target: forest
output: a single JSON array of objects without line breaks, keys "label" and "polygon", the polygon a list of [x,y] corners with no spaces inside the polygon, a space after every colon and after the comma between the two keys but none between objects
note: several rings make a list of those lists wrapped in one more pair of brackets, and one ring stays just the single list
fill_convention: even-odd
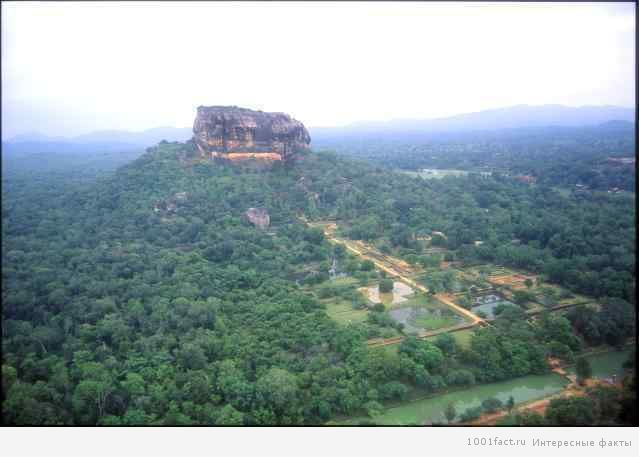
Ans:
[{"label": "forest", "polygon": [[600,125],[584,127],[531,127],[484,131],[434,133],[404,132],[400,134],[384,133],[379,134],[346,132],[339,136],[321,135],[313,141],[317,148],[337,151],[341,155],[362,159],[389,168],[416,170],[426,168],[492,172],[515,175],[532,176],[539,184],[573,189],[578,183],[590,189],[605,191],[616,188],[634,192],[636,180],[634,162],[625,164],[614,160],[620,158],[633,158],[635,154],[635,132],[633,123],[622,121],[611,121]]},{"label": "forest", "polygon": [[[114,172],[83,175],[79,168],[38,171],[38,165],[2,169],[2,348],[3,420],[8,424],[121,425],[313,425],[356,414],[375,415],[386,402],[403,400],[417,392],[429,394],[475,384],[549,372],[548,355],[571,359],[586,346],[605,343],[620,348],[635,332],[635,195],[596,193],[566,195],[547,185],[522,183],[503,173],[426,180],[389,170],[385,154],[369,163],[329,152],[302,154],[295,163],[277,164],[268,172],[197,160],[193,144],[163,142]],[[447,236],[433,241],[447,248],[454,259],[468,263],[490,261],[534,271],[571,290],[595,297],[605,305],[599,313],[558,315],[544,312],[533,327],[515,310],[504,310],[492,326],[475,330],[469,348],[463,348],[448,334],[427,342],[408,336],[395,351],[370,348],[365,345],[373,326],[384,325],[384,310],[373,310],[366,322],[341,325],[330,319],[318,297],[304,290],[304,284],[327,282],[331,259],[348,255],[328,242],[321,230],[308,227],[299,217],[343,221],[343,233],[351,239],[368,240],[413,262],[429,262],[414,239],[437,230]],[[635,422],[632,388],[626,390],[616,409],[601,414],[607,423],[626,424]],[[520,423],[564,423],[581,405],[555,406],[546,418],[523,417]],[[250,206],[267,208],[271,226],[265,232],[249,224],[242,215]],[[371,266],[351,260],[353,270],[371,274]],[[537,167],[563,168],[532,155]],[[414,167],[434,165],[414,157]],[[567,184],[560,177],[551,184]]]}]

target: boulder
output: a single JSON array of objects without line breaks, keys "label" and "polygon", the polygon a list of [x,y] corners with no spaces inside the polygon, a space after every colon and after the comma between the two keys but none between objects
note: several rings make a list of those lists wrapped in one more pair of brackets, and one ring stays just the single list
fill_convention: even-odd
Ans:
[{"label": "boulder", "polygon": [[249,208],[245,214],[249,222],[261,229],[265,229],[269,226],[270,222],[270,218],[268,213],[266,209],[262,208]]}]

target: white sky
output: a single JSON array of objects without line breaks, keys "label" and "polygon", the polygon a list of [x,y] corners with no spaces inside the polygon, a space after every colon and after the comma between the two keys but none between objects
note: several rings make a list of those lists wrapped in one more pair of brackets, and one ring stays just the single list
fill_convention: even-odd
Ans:
[{"label": "white sky", "polygon": [[572,3],[360,3],[230,3],[108,2],[48,3],[2,2],[2,122],[4,138],[32,130],[51,135],[74,135],[102,129],[140,130],[160,126],[191,126],[197,105],[235,105],[267,111],[286,111],[308,126],[344,125],[355,121],[400,118],[431,118],[519,104],[613,105],[634,106],[635,34],[634,4]]}]

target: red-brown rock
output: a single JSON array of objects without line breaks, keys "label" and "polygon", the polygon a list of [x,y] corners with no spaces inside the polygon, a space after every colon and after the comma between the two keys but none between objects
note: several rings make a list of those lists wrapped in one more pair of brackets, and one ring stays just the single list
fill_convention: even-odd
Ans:
[{"label": "red-brown rock", "polygon": [[310,136],[303,124],[284,113],[269,113],[241,108],[233,106],[200,106],[197,110],[197,116],[194,123],[194,141],[203,157],[222,158],[234,161],[257,160],[273,161],[288,160],[298,152],[309,148]]}]

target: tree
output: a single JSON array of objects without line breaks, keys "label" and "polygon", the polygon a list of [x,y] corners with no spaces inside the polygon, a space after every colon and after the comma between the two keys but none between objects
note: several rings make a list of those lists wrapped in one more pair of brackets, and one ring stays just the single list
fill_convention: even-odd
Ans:
[{"label": "tree", "polygon": [[232,405],[228,404],[223,407],[218,416],[215,423],[217,425],[238,426],[243,425],[244,421],[244,414],[236,410]]},{"label": "tree", "polygon": [[142,376],[136,373],[127,373],[126,380],[121,383],[122,386],[130,397],[134,398],[143,395],[145,391],[145,384],[144,380]]},{"label": "tree", "polygon": [[583,357],[579,357],[576,362],[576,370],[577,380],[580,385],[584,385],[586,380],[592,376],[592,369],[590,364],[587,358]]},{"label": "tree", "polygon": [[460,421],[465,422],[470,422],[475,420],[481,417],[482,412],[482,408],[480,407],[473,407],[475,408],[470,408],[460,415]]},{"label": "tree", "polygon": [[415,353],[414,358],[416,362],[424,366],[428,371],[436,371],[440,369],[442,364],[444,361],[444,356],[441,350],[433,344],[425,341],[420,341],[419,347]]},{"label": "tree", "polygon": [[595,424],[595,406],[593,400],[587,397],[571,397],[567,398],[562,398],[552,399],[545,413],[545,419],[549,425],[558,426],[587,426]]},{"label": "tree", "polygon": [[372,261],[367,259],[368,260],[365,260],[361,263],[360,268],[363,271],[373,271],[375,266],[373,262]]},{"label": "tree", "polygon": [[460,306],[461,306],[466,309],[469,310],[472,308],[472,303],[471,299],[467,296],[461,296],[458,301]]},{"label": "tree", "polygon": [[379,283],[379,292],[382,293],[388,293],[392,292],[394,287],[394,283],[392,279],[384,278],[386,279],[381,279]]},{"label": "tree", "polygon": [[444,333],[437,336],[434,343],[445,355],[449,356],[453,356],[458,350],[458,346],[457,342],[453,336],[449,333]]},{"label": "tree", "polygon": [[111,386],[106,382],[90,380],[83,380],[77,386],[74,392],[72,400],[73,408],[79,423],[90,425],[96,425],[100,419],[106,412],[106,406],[107,398],[112,391]]},{"label": "tree", "polygon": [[526,287],[529,289],[534,285],[533,280],[530,278],[526,278],[524,282]]},{"label": "tree", "polygon": [[195,344],[191,343],[185,343],[178,353],[178,360],[181,365],[182,366],[187,369],[192,369],[196,370],[204,368],[206,361],[206,356],[202,348]]},{"label": "tree", "polygon": [[372,401],[369,401],[364,404],[364,408],[366,412],[369,417],[374,417],[378,416],[382,414],[384,410],[383,406],[378,402],[374,400],[370,400]]},{"label": "tree", "polygon": [[270,406],[276,411],[283,412],[284,410],[294,408],[297,402],[298,388],[296,376],[284,369],[273,367],[257,380],[256,391],[259,400]]},{"label": "tree", "polygon": [[447,406],[444,412],[444,414],[449,424],[454,420],[457,414],[455,407],[452,401]]},{"label": "tree", "polygon": [[534,296],[530,291],[526,290],[516,290],[513,294],[513,298],[516,304],[522,305],[528,302],[534,301],[535,297]]},{"label": "tree", "polygon": [[408,388],[403,384],[397,381],[392,381],[387,383],[380,386],[379,391],[379,395],[380,399],[385,400],[389,400],[393,399],[404,400],[408,392]]}]

